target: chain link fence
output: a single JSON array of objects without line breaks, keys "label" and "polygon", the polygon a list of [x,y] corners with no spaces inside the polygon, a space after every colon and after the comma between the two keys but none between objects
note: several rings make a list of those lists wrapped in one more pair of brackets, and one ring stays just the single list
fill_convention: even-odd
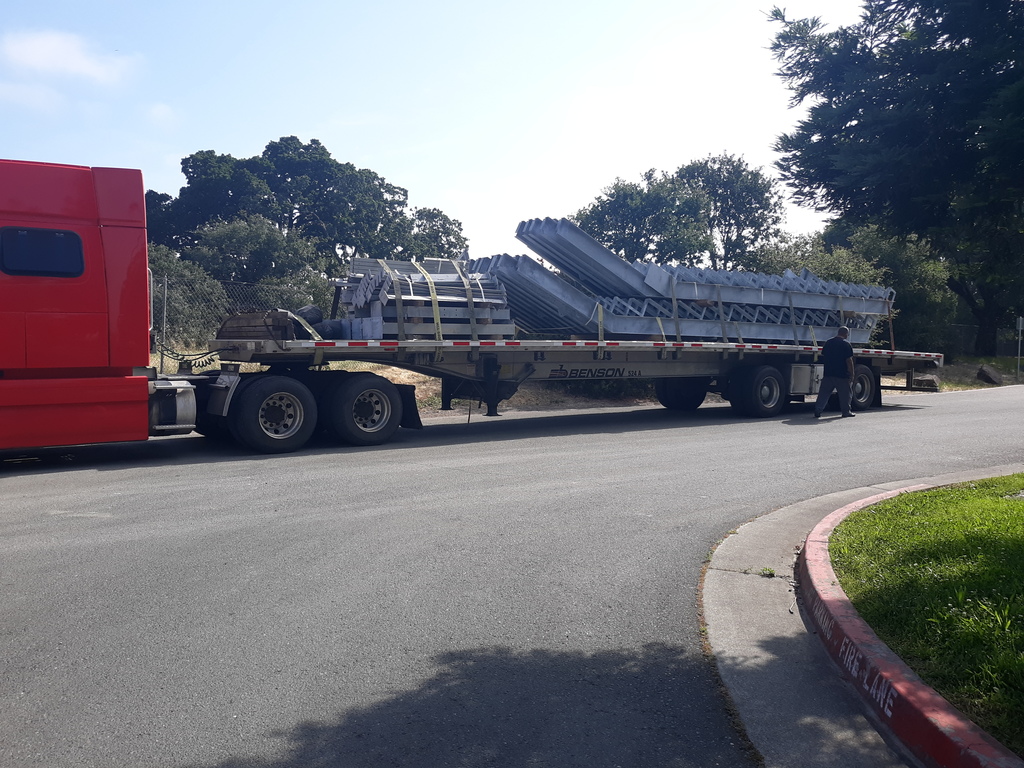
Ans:
[{"label": "chain link fence", "polygon": [[211,278],[188,278],[154,275],[152,289],[153,337],[158,351],[173,358],[196,357],[196,353],[205,352],[208,341],[214,337],[224,319],[233,314],[279,309],[294,310],[313,303],[328,313],[334,289],[325,278],[310,278],[301,284],[220,282]]}]

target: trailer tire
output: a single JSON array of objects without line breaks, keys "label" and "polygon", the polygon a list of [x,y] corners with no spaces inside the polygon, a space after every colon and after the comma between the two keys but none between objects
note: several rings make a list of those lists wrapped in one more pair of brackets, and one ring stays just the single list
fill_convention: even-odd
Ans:
[{"label": "trailer tire", "polygon": [[378,445],[388,442],[400,426],[403,416],[403,408],[401,396],[396,386],[385,378],[372,374],[364,373],[345,377],[326,391],[323,402],[325,410],[323,421],[328,431],[334,438],[351,445],[367,446]]},{"label": "trailer tire", "polygon": [[730,382],[730,402],[734,409],[744,416],[760,418],[768,418],[779,414],[788,401],[788,391],[785,378],[779,370],[771,366],[761,366],[743,369],[737,372]]},{"label": "trailer tire", "polygon": [[663,407],[670,410],[679,411],[693,411],[699,408],[706,396],[710,379],[703,377],[673,377],[671,378],[658,378],[654,380],[654,389],[656,397]]},{"label": "trailer tire", "polygon": [[854,376],[851,386],[851,409],[857,411],[867,410],[874,406],[877,393],[877,381],[873,370],[868,366],[859,364],[854,367]]},{"label": "trailer tire", "polygon": [[227,420],[231,433],[235,440],[244,446],[263,453],[283,453],[298,450],[306,444],[315,430],[317,421],[317,405],[313,393],[302,383],[287,376],[267,375],[252,378],[233,400]]}]

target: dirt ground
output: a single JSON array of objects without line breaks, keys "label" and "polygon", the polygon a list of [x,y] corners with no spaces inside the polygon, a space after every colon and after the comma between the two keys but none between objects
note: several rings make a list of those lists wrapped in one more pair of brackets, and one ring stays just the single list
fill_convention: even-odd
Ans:
[{"label": "dirt ground", "polygon": [[[653,394],[648,398],[603,399],[574,395],[554,385],[550,386],[536,382],[525,382],[511,399],[502,402],[499,409],[503,412],[612,407],[624,407],[657,403]],[[440,413],[440,403],[441,387],[439,379],[404,370],[384,367],[367,366],[367,369],[379,368],[377,372],[395,383],[415,385],[421,412],[425,414]],[[460,410],[483,408],[474,402],[461,400],[453,402],[453,408]]]},{"label": "dirt ground", "polygon": [[[976,378],[981,364],[976,361],[971,362],[962,362],[947,364],[933,373],[939,378],[941,390],[970,389],[988,388],[996,385],[986,383]],[[1016,376],[1016,370],[1017,362],[1015,358],[1000,358],[995,367],[1001,372],[1004,386],[1018,383]],[[1024,374],[1022,374],[1022,381],[1024,381]]]}]

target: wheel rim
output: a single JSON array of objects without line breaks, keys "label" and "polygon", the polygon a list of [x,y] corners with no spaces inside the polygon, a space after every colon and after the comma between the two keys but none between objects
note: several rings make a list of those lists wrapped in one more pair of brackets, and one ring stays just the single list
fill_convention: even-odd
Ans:
[{"label": "wheel rim", "polygon": [[866,385],[864,381],[864,377],[858,377],[855,382],[854,397],[859,401],[863,400],[866,389]]},{"label": "wheel rim", "polygon": [[384,392],[376,389],[369,389],[362,392],[355,400],[353,404],[353,420],[358,428],[366,432],[377,432],[388,425],[391,415],[391,402]]},{"label": "wheel rim", "polygon": [[761,383],[757,391],[758,398],[762,406],[769,409],[775,407],[779,401],[781,396],[781,386],[778,380],[772,377],[766,377]]},{"label": "wheel rim", "polygon": [[272,395],[265,399],[260,408],[259,422],[263,432],[271,438],[284,440],[292,436],[301,429],[304,421],[304,410],[301,401],[290,393],[280,392]]},{"label": "wheel rim", "polygon": [[855,377],[853,388],[853,394],[852,399],[854,403],[863,406],[868,405],[868,401],[872,393],[873,381],[867,374],[862,374]]}]

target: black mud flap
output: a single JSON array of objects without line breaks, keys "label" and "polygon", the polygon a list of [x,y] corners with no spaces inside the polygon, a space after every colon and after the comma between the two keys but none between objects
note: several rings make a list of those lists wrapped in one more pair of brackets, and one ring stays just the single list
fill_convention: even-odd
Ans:
[{"label": "black mud flap", "polygon": [[418,407],[415,395],[415,385],[405,384],[395,384],[398,390],[401,398],[403,409],[403,415],[400,423],[400,427],[412,429],[423,429],[423,425],[418,411]]}]

